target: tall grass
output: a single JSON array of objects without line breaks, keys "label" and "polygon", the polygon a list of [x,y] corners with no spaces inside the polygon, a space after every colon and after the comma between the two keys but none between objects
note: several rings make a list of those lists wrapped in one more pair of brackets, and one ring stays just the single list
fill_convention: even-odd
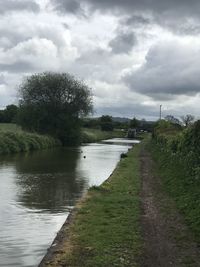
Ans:
[{"label": "tall grass", "polygon": [[61,145],[61,143],[57,140],[51,137],[47,136],[40,135],[32,133],[28,133],[21,131],[17,132],[5,131],[0,131],[0,154],[6,154],[20,152],[25,152],[34,150],[45,149]]},{"label": "tall grass", "polygon": [[8,131],[17,132],[22,131],[21,127],[16,124],[12,123],[0,123],[0,132],[3,131]]}]

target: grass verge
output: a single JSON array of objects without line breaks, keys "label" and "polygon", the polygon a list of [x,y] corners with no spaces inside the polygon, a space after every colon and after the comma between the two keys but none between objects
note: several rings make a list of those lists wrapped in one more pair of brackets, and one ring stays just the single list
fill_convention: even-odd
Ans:
[{"label": "grass verge", "polygon": [[55,255],[53,260],[46,262],[44,266],[95,267],[125,266],[134,267],[138,266],[137,262],[140,256],[142,243],[140,232],[140,211],[139,194],[140,188],[139,167],[139,158],[140,144],[128,152],[128,157],[121,160],[113,173],[108,180],[98,187],[94,186],[89,191],[86,198],[82,201],[75,214],[75,218],[70,226],[69,230],[64,231],[64,236],[70,235],[61,246],[61,251]]},{"label": "grass verge", "polygon": [[119,130],[109,131],[103,131],[96,129],[83,128],[82,131],[81,137],[81,141],[82,143],[86,143],[97,142],[101,140],[107,139],[120,137],[124,137],[125,135],[125,133],[124,132]]},{"label": "grass verge", "polygon": [[148,148],[151,153],[153,158],[155,162],[154,169],[155,173],[161,178],[162,184],[163,189],[170,195],[175,202],[178,209],[183,216],[187,224],[192,231],[194,235],[197,242],[200,242],[200,197],[199,192],[200,184],[198,179],[194,183],[191,178],[190,175],[181,161],[177,159],[175,155],[170,154],[169,152],[162,149],[154,142],[149,144]]}]

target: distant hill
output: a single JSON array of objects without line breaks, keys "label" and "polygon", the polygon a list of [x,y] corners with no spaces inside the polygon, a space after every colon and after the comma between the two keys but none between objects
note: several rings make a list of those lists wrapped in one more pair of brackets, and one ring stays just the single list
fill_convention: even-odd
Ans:
[{"label": "distant hill", "polygon": [[112,117],[112,118],[114,122],[118,122],[123,123],[130,122],[131,119],[122,117]]}]

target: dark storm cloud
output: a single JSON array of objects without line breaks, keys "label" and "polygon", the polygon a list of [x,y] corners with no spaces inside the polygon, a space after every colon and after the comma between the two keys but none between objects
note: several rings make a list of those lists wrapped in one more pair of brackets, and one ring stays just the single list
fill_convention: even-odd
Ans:
[{"label": "dark storm cloud", "polygon": [[195,48],[192,43],[183,44],[179,42],[174,41],[172,42],[160,43],[150,49],[146,58],[146,63],[138,70],[128,74],[124,78],[124,82],[128,85],[130,89],[138,92],[142,94],[151,96],[155,99],[163,99],[168,100],[176,95],[192,95],[196,94],[200,92],[200,71],[199,67],[200,61],[200,52],[197,45]]},{"label": "dark storm cloud", "polygon": [[52,6],[53,4],[54,10],[55,10],[61,13],[65,13],[82,14],[83,16],[84,12],[81,6],[80,1],[76,0],[51,0]]},{"label": "dark storm cloud", "polygon": [[0,14],[4,14],[8,12],[17,12],[24,11],[39,12],[40,8],[38,4],[36,2],[29,0],[5,0],[0,0]]},{"label": "dark storm cloud", "polygon": [[148,11],[159,14],[159,13],[163,13],[168,14],[166,13],[176,14],[178,13],[184,15],[193,15],[196,14],[197,16],[200,10],[200,2],[197,0],[170,0],[166,1],[154,0],[148,1],[150,0],[139,0],[141,1],[135,0],[100,0],[102,1],[96,0],[84,0],[84,1],[89,3],[94,9],[99,9],[108,10],[119,9],[127,11],[131,13],[134,11],[137,11],[148,12]]},{"label": "dark storm cloud", "polygon": [[112,52],[118,54],[125,53],[129,53],[135,45],[136,45],[137,41],[135,34],[131,32],[120,32],[120,33],[116,35],[116,37],[109,42],[109,46],[112,48]]},{"label": "dark storm cloud", "polygon": [[82,4],[84,7],[85,3],[89,9],[92,13],[97,10],[104,12],[102,13],[108,12],[114,14],[130,16],[127,20],[127,25],[140,24],[147,24],[153,21],[153,22],[161,25],[168,28],[173,31],[178,31],[179,27],[182,28],[183,24],[188,23],[188,18],[195,18],[196,20],[195,25],[200,23],[199,15],[200,11],[200,1],[196,0],[170,0],[166,1],[156,0],[139,0],[141,1],[135,0],[84,0],[80,1],[76,0],[71,1],[69,0],[49,0],[54,6],[56,10],[65,13],[69,13],[69,12],[77,14],[83,12]]}]

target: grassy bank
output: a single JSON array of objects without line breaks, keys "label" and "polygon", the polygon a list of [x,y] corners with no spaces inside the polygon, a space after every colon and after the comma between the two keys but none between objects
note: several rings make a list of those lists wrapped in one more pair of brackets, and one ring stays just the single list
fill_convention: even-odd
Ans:
[{"label": "grassy bank", "polygon": [[126,266],[133,267],[138,266],[137,262],[141,249],[141,241],[139,221],[140,216],[139,193],[140,189],[139,166],[139,156],[140,144],[128,152],[128,157],[121,160],[111,177],[99,187],[92,187],[89,191],[87,196],[81,203],[77,209],[74,222],[70,225],[70,229],[64,228],[63,233],[64,236],[69,236],[61,246],[61,251],[55,255],[53,261],[46,262],[44,266],[76,266],[91,267]]},{"label": "grassy bank", "polygon": [[35,150],[45,149],[61,145],[59,141],[54,139],[54,138],[47,136],[24,132],[25,131],[19,131],[13,132],[15,131],[9,131],[4,129],[3,131],[0,131],[0,154],[6,154],[20,152],[25,152]]},{"label": "grassy bank", "polygon": [[5,131],[18,132],[22,131],[20,126],[17,125],[13,123],[0,123],[0,132],[4,131],[5,133]]},{"label": "grassy bank", "polygon": [[182,131],[178,131],[170,132],[170,134],[165,130],[163,135],[162,128],[158,126],[156,134],[150,146],[151,153],[156,163],[155,170],[162,179],[164,188],[175,201],[178,209],[184,217],[186,222],[196,237],[197,241],[200,241],[200,166],[200,137],[200,121],[197,121],[194,125]]},{"label": "grassy bank", "polygon": [[124,137],[125,135],[125,133],[124,132],[119,130],[107,131],[103,131],[96,129],[83,128],[82,131],[81,137],[81,141],[82,143],[86,143],[97,142],[106,139],[121,137]]},{"label": "grassy bank", "polygon": [[184,164],[174,157],[172,157],[166,152],[161,151],[155,144],[152,144],[150,149],[152,156],[156,163],[154,171],[161,177],[163,183],[163,187],[166,192],[175,200],[177,207],[181,213],[184,217],[186,222],[196,237],[197,241],[200,242],[200,193],[200,185],[198,180],[195,184],[191,181],[191,177],[186,170]]}]

